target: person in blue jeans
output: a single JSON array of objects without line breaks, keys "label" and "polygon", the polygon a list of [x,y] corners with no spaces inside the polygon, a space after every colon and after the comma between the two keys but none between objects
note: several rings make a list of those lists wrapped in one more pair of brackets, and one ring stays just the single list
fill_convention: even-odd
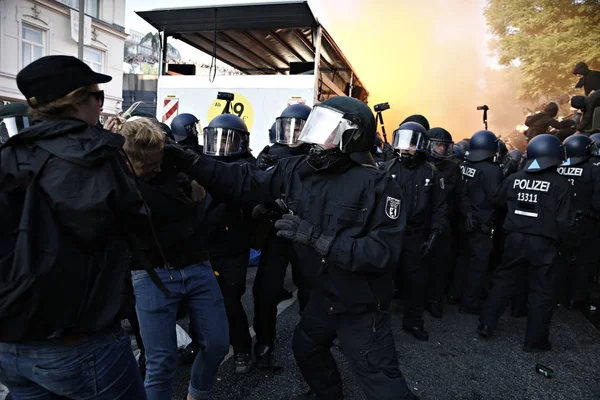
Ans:
[{"label": "person in blue jeans", "polygon": [[[2,148],[0,158],[0,260],[0,382],[6,385],[14,400],[91,400],[142,400],[146,398],[140,373],[132,351],[130,340],[121,329],[119,314],[130,267],[132,228],[148,220],[147,215],[141,212],[143,204],[132,173],[122,153],[124,138],[96,126],[103,107],[104,93],[97,85],[111,81],[111,77],[96,73],[82,61],[70,56],[47,56],[32,62],[17,74],[17,85],[31,108],[31,126],[12,133]],[[11,190],[16,178],[24,174],[35,175],[27,193],[37,193],[34,208],[31,200],[23,201],[22,190]],[[32,230],[37,236],[36,246],[24,244],[25,229],[14,229],[28,219],[52,231],[53,236],[40,229]],[[16,126],[4,124],[10,129]]]},{"label": "person in blue jeans", "polygon": [[[178,360],[176,332],[176,318],[179,305],[183,302],[188,308],[193,339],[201,346],[193,364],[187,400],[210,399],[217,371],[229,349],[229,331],[223,296],[203,245],[206,241],[202,207],[204,191],[185,174],[177,170],[167,154],[163,154],[165,136],[153,122],[145,118],[136,118],[118,125],[115,129],[127,140],[123,148],[131,160],[134,171],[140,180],[140,190],[150,209],[155,232],[150,231],[140,237],[140,242],[149,244],[144,254],[170,293],[167,297],[154,283],[151,276],[134,262],[132,279],[141,334],[146,352],[146,377],[144,383],[148,400],[168,400],[172,399],[174,379]],[[151,245],[155,234],[162,247],[162,251]]]}]

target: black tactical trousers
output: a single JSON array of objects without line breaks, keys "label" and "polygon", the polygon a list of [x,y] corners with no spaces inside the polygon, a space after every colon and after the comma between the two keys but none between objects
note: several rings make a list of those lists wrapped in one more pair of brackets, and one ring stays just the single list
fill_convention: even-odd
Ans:
[{"label": "black tactical trousers", "polygon": [[528,317],[525,343],[532,346],[544,344],[548,340],[550,323],[555,306],[555,288],[557,273],[556,259],[557,253],[557,245],[550,240],[543,237],[512,232],[507,234],[504,254],[502,264],[495,272],[490,292],[481,312],[481,322],[495,329],[500,318],[512,297],[518,277],[523,270],[527,271],[527,280],[529,288],[528,299]]},{"label": "black tactical trousers", "polygon": [[291,263],[293,280],[298,290],[298,298],[301,312],[306,305],[309,291],[308,285],[302,275],[291,241],[279,238],[273,233],[269,237],[263,249],[253,288],[255,314],[253,327],[256,333],[257,342],[261,345],[273,346],[276,334],[276,328],[277,306],[279,302],[288,265]]},{"label": "black tactical trousers", "polygon": [[490,233],[485,233],[478,227],[472,232],[468,233],[467,237],[469,242],[470,255],[463,297],[462,301],[462,305],[467,308],[476,309],[481,306],[481,299],[484,288],[489,267],[490,256],[493,248],[493,240]]},{"label": "black tactical trousers", "polygon": [[401,284],[403,285],[404,304],[403,325],[407,327],[424,327],[423,315],[426,297],[427,264],[423,261],[420,250],[426,238],[426,234],[425,230],[414,230],[406,232],[399,264],[396,273],[396,285]]},{"label": "black tactical trousers", "polygon": [[211,257],[211,264],[214,270],[219,273],[217,280],[221,288],[222,292],[229,325],[229,329],[230,343],[235,353],[250,353],[252,340],[250,335],[248,319],[241,300],[246,290],[246,278],[250,249],[249,251],[227,257]]},{"label": "black tactical trousers", "polygon": [[335,338],[339,338],[340,347],[367,399],[372,400],[387,400],[414,399],[399,368],[389,314],[387,311],[377,311],[354,314],[327,314],[330,306],[323,295],[313,292],[301,319],[294,333],[292,345],[295,359],[304,378],[320,400],[335,400],[343,398],[343,390],[341,378],[335,361],[330,350]]},{"label": "black tactical trousers", "polygon": [[454,242],[456,254],[456,259],[453,271],[451,277],[451,283],[448,295],[456,298],[462,298],[466,281],[467,274],[469,266],[471,251],[468,240],[468,235],[464,226],[464,219],[460,218],[457,225],[457,228],[455,232]]},{"label": "black tactical trousers", "polygon": [[453,237],[451,229],[446,229],[438,239],[430,255],[424,260],[428,266],[428,282],[427,286],[428,296],[428,302],[436,301],[443,302],[445,291],[447,287],[451,272],[451,266],[455,261],[453,257]]}]

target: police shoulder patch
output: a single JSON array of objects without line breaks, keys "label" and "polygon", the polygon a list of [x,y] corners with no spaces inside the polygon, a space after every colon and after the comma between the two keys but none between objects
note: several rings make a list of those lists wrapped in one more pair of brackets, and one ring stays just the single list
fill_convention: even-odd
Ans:
[{"label": "police shoulder patch", "polygon": [[385,210],[386,214],[390,219],[394,220],[398,219],[398,218],[400,214],[400,207],[401,201],[398,199],[391,197],[388,196],[387,198]]},{"label": "police shoulder patch", "polygon": [[445,188],[445,184],[444,177],[441,177],[439,180],[440,187],[443,191]]}]

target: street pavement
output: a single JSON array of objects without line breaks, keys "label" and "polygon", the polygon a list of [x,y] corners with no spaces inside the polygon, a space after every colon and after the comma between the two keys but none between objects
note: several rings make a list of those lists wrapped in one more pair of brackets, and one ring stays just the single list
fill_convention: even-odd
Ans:
[{"label": "street pavement", "polygon": [[[444,317],[438,320],[425,315],[425,326],[430,334],[429,342],[419,342],[401,330],[402,305],[394,302],[392,309],[392,321],[401,368],[411,389],[423,400],[433,399],[448,400],[585,400],[600,399],[600,382],[598,366],[600,362],[600,333],[580,312],[557,309],[550,332],[554,350],[548,353],[530,354],[522,351],[526,320],[512,318],[507,314],[502,318],[495,336],[489,340],[481,340],[476,333],[477,316],[459,314],[456,306],[446,306]],[[225,360],[218,374],[213,400],[283,400],[308,390],[295,364],[291,349],[291,339],[294,328],[299,319],[297,301],[285,302],[278,318],[278,339],[274,356],[277,363],[285,369],[279,374],[255,370],[241,376],[233,373],[232,359]],[[365,399],[340,351],[334,347],[332,351],[337,360],[345,386],[345,400]],[[180,366],[177,371],[175,400],[185,399],[190,373],[190,366]],[[251,285],[256,269],[250,267],[248,275],[248,290],[244,298],[244,303],[249,315],[253,315]],[[537,362],[550,367],[555,371],[555,376],[549,379],[535,372]],[[294,289],[289,275],[286,279],[286,288]]]}]

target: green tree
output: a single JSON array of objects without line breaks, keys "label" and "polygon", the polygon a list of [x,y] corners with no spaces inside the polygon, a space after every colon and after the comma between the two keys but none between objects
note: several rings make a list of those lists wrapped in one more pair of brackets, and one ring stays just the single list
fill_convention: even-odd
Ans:
[{"label": "green tree", "polygon": [[573,92],[577,79],[572,73],[576,62],[585,61],[592,69],[600,67],[600,0],[489,0],[485,12],[488,26],[497,39],[494,50],[499,57],[500,64],[509,65],[517,59],[523,78],[517,94],[521,100],[534,100],[544,96],[549,98]]},{"label": "green tree", "polygon": [[[139,44],[142,45],[149,43],[151,48],[152,54],[152,59],[158,60],[158,56],[161,50],[161,37],[159,32],[155,33],[149,32],[141,39]],[[167,54],[169,58],[175,59],[179,60],[181,57],[180,52],[172,45],[167,43]]]}]

